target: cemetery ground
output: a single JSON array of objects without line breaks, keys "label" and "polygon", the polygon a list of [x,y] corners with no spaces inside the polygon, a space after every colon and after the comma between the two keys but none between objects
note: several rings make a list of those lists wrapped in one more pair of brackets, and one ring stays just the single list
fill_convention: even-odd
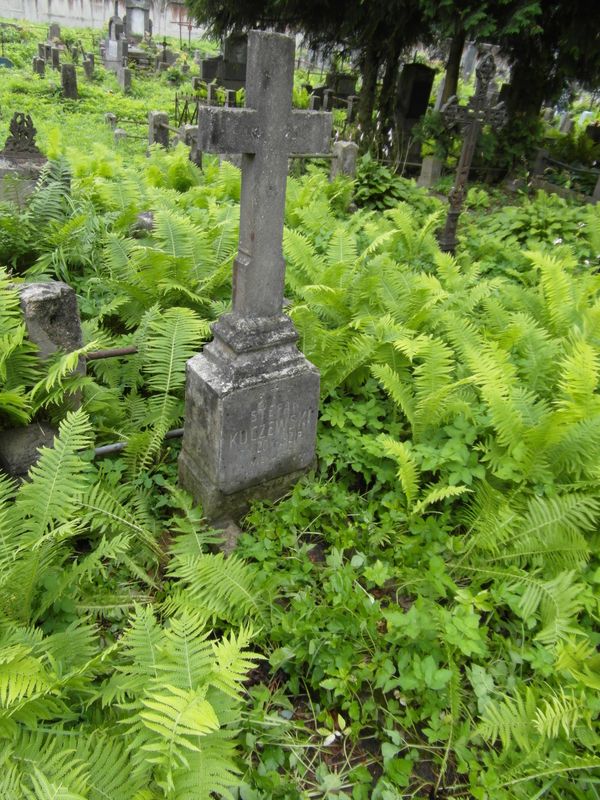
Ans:
[{"label": "cemetery ground", "polygon": [[[13,111],[31,112],[50,163],[40,186],[26,201],[0,204],[0,421],[4,430],[33,421],[60,426],[60,434],[21,485],[0,474],[0,792],[2,797],[133,800],[168,798],[436,798],[588,800],[599,797],[599,545],[600,209],[550,196],[472,188],[460,226],[456,257],[440,251],[435,234],[442,224],[445,202],[369,161],[362,162],[356,182],[340,176],[332,184],[318,165],[288,180],[284,241],[288,311],[299,331],[299,348],[322,373],[316,468],[277,504],[256,504],[241,522],[242,534],[229,556],[215,550],[222,533],[212,530],[177,483],[178,440],[163,437],[182,424],[185,364],[211,336],[209,325],[230,307],[232,263],[238,242],[240,172],[231,164],[206,155],[200,171],[181,144],[169,152],[125,139],[116,145],[103,113],[143,119],[149,110],[170,108],[173,92],[165,77],[134,79],[129,98],[98,68],[98,82],[80,85],[80,101],[63,101],[45,79],[32,78],[28,55],[21,70],[0,74],[1,142]],[[41,363],[26,336],[15,284],[22,280],[61,280],[75,288],[82,320],[84,347]],[[86,370],[72,371],[90,352],[129,347],[129,355],[86,362]],[[124,440],[128,445],[115,455],[94,458],[94,448]],[[151,226],[139,226],[140,213],[151,212]]]}]

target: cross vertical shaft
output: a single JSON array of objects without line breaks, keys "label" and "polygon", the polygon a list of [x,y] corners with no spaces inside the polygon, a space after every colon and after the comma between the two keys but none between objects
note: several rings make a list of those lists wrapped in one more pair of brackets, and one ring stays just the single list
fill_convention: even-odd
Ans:
[{"label": "cross vertical shaft", "polygon": [[289,154],[296,152],[324,152],[328,149],[332,115],[320,112],[294,112],[291,107],[294,61],[294,41],[279,33],[249,32],[245,109],[200,107],[198,117],[200,149],[209,152],[242,153],[242,181],[239,250],[234,266],[233,313],[240,317],[273,317],[281,314],[285,268],[282,253],[285,195]]},{"label": "cross vertical shaft", "polygon": [[448,127],[461,126],[464,137],[453,187],[449,195],[449,207],[443,232],[439,236],[440,247],[444,251],[454,253],[457,243],[456,234],[459,218],[466,193],[466,187],[478,139],[484,124],[489,123],[499,128],[504,124],[505,114],[503,102],[491,107],[487,106],[488,87],[495,73],[495,61],[489,53],[482,59],[477,68],[477,80],[475,93],[466,107],[459,106],[456,96],[451,97],[442,110],[445,122]]},{"label": "cross vertical shaft", "polygon": [[281,313],[283,300],[285,267],[282,252],[282,243],[288,163],[287,130],[290,118],[293,83],[294,41],[286,37],[278,38],[278,47],[255,47],[250,39],[248,51],[246,93],[246,106],[256,110],[259,124],[264,127],[254,153],[244,153],[242,159],[242,189],[241,194],[239,250],[234,266],[233,291],[233,312],[242,316],[250,313],[261,316],[274,316]]}]

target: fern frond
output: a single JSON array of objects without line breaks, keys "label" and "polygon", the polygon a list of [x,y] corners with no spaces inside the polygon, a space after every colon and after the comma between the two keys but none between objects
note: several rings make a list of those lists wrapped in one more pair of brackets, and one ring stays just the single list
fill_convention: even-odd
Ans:
[{"label": "fern frond", "polygon": [[330,266],[338,264],[352,265],[356,262],[357,254],[357,248],[355,239],[348,230],[346,226],[339,226],[334,229],[327,246],[327,260]]},{"label": "fern frond", "polygon": [[385,455],[395,460],[398,465],[398,476],[405,494],[408,506],[412,506],[414,500],[419,489],[420,475],[418,467],[413,457],[407,444],[395,440],[390,437],[383,435],[379,435],[378,440],[382,446]]},{"label": "fern frond", "polygon": [[254,568],[233,554],[226,557],[221,554],[177,555],[172,559],[168,569],[169,574],[184,583],[186,603],[192,603],[198,611],[225,620],[240,620],[247,616],[257,616],[261,610],[260,599],[255,591],[256,580]]},{"label": "fern frond", "polygon": [[93,442],[91,425],[87,417],[82,411],[69,412],[59,427],[59,435],[54,441],[54,448],[41,448],[38,462],[30,468],[30,480],[22,486],[16,501],[20,513],[25,517],[30,519],[36,537],[44,535],[53,522],[60,523],[72,519],[74,503],[90,485],[92,468],[90,463],[81,459],[80,451],[89,449]]},{"label": "fern frond", "polygon": [[402,411],[411,425],[414,426],[415,418],[415,398],[409,381],[403,381],[395,370],[386,364],[380,365],[375,364],[371,368],[371,372]]},{"label": "fern frond", "polygon": [[463,495],[472,491],[469,487],[462,485],[451,486],[447,485],[441,485],[437,484],[429,487],[426,493],[412,508],[412,513],[419,514],[423,512],[426,508],[435,503],[451,498]]}]

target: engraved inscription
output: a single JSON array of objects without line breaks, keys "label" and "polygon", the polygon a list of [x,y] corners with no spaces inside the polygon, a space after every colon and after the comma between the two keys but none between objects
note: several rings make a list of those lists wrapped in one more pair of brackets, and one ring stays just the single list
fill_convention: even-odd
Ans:
[{"label": "engraved inscription", "polygon": [[306,407],[305,403],[276,397],[267,398],[261,394],[256,404],[242,422],[242,427],[228,432],[228,444],[230,451],[236,451],[241,455],[254,455],[257,460],[261,461],[279,450],[285,451],[311,433],[314,426],[316,409]]}]

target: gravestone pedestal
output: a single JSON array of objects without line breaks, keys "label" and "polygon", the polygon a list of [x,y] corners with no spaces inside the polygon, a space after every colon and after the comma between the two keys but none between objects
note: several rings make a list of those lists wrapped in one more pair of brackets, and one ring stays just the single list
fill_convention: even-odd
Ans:
[{"label": "gravestone pedestal", "polygon": [[427,156],[423,158],[420,174],[417,181],[418,187],[430,188],[440,180],[442,171],[443,164],[442,160],[434,156]]},{"label": "gravestone pedestal", "polygon": [[333,144],[332,151],[333,157],[330,172],[330,180],[334,180],[337,176],[342,175],[348,176],[352,178],[356,178],[357,161],[359,149],[355,142],[345,141],[338,141]]},{"label": "gravestone pedestal", "polygon": [[204,515],[209,518],[238,516],[245,511],[251,498],[277,499],[313,464],[319,396],[319,372],[296,348],[297,333],[288,317],[243,319],[231,314],[223,317],[213,328],[215,338],[200,354],[189,361],[187,374],[185,437],[179,461],[180,482],[203,504]]}]

